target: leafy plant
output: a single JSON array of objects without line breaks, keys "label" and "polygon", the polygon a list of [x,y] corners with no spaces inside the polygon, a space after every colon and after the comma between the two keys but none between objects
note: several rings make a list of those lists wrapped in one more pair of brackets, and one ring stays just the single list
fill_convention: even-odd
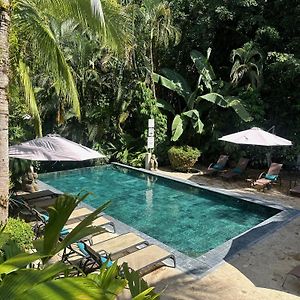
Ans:
[{"label": "leafy plant", "polygon": [[18,248],[23,250],[27,250],[31,249],[33,245],[32,243],[34,239],[34,233],[31,226],[23,220],[18,218],[8,218],[8,220],[5,227],[3,231],[3,233],[9,234],[11,240],[15,242]]},{"label": "leafy plant", "polygon": [[161,143],[165,141],[167,137],[167,117],[162,113],[158,107],[158,101],[154,96],[150,88],[146,86],[145,82],[138,82],[137,85],[136,91],[134,95],[138,100],[139,102],[137,106],[137,122],[139,125],[140,133],[141,131],[140,138],[146,142],[148,126],[148,119],[153,118],[155,122],[155,145],[157,146]]},{"label": "leafy plant", "polygon": [[[224,108],[232,107],[240,118],[247,122],[251,120],[251,118],[238,97],[223,95],[221,93],[226,91],[226,83],[220,80],[216,80],[216,77],[211,65],[208,61],[211,53],[211,49],[208,49],[206,57],[196,50],[191,51],[190,55],[200,75],[198,79],[196,88],[193,91],[187,80],[183,78],[180,74],[173,70],[169,69],[162,69],[161,71],[166,77],[154,73],[153,76],[154,81],[175,92],[185,99],[185,106],[180,114],[176,114],[173,120],[172,127],[172,141],[177,141],[190,123],[194,131],[200,135],[203,131],[204,125],[201,119],[201,115],[204,111],[201,107],[201,102],[205,100]],[[171,111],[165,101],[161,101],[161,107]],[[203,94],[206,90],[210,92],[206,94]]]},{"label": "leafy plant", "polygon": [[262,59],[263,58],[261,52],[256,49],[254,43],[250,42],[238,49],[234,49],[231,54],[231,60],[233,64],[230,75],[232,84],[236,85],[246,76],[247,76],[253,88],[258,88],[261,83]]},{"label": "leafy plant", "polygon": [[[124,44],[130,40],[130,33],[127,26],[128,17],[124,12],[121,5],[111,1],[104,1],[103,3],[99,1],[66,1],[62,0],[58,1],[49,0],[41,2],[39,1],[24,1],[14,1],[12,12],[12,31],[15,36],[15,45],[13,55],[11,55],[12,65],[19,80],[18,84],[22,87],[23,96],[35,121],[37,135],[42,135],[42,130],[40,117],[40,113],[36,99],[36,90],[33,84],[32,78],[32,74],[38,66],[43,66],[44,70],[48,73],[52,88],[55,90],[60,115],[64,114],[66,108],[72,108],[73,115],[80,119],[80,106],[78,93],[72,67],[68,62],[67,57],[63,50],[61,43],[53,27],[54,20],[73,20],[72,25],[82,32],[88,28],[96,34],[96,37],[102,44],[116,52],[123,53],[124,49]],[[35,61],[35,65],[31,64],[32,57]],[[112,21],[106,22],[107,17]]]},{"label": "leafy plant", "polygon": [[198,149],[188,146],[173,146],[168,150],[168,154],[171,165],[173,169],[181,171],[187,171],[194,166],[201,154],[201,153]]}]

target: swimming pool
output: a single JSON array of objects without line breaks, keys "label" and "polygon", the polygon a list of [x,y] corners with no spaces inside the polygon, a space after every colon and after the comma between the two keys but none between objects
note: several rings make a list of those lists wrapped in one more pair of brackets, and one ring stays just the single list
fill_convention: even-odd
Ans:
[{"label": "swimming pool", "polygon": [[85,202],[95,208],[107,200],[113,200],[106,213],[132,227],[191,257],[197,257],[218,246],[276,214],[279,210],[225,195],[206,190],[164,178],[129,169],[111,165],[45,174],[40,175],[41,180],[64,192],[76,194],[83,190],[93,192],[95,196],[88,198]]}]

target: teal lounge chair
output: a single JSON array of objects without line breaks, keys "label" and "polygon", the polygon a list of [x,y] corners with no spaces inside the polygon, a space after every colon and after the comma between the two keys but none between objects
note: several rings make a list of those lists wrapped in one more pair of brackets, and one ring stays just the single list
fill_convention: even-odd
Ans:
[{"label": "teal lounge chair", "polygon": [[250,185],[253,187],[259,190],[263,190],[263,192],[265,188],[271,188],[272,184],[277,183],[278,181],[281,183],[279,175],[281,169],[283,165],[284,164],[272,163],[270,166],[268,171],[260,174],[257,180],[256,180]]},{"label": "teal lounge chair", "polygon": [[222,178],[226,179],[230,179],[239,177],[243,175],[247,166],[249,162],[249,159],[247,158],[240,158],[238,163],[235,168],[228,171],[222,174],[221,175]]},{"label": "teal lounge chair", "polygon": [[219,159],[218,159],[217,163],[211,163],[208,167],[207,171],[206,171],[205,175],[210,175],[223,171],[228,160],[229,156],[225,155],[220,155]]},{"label": "teal lounge chair", "polygon": [[[159,247],[155,245],[149,245],[146,242],[146,246],[141,249],[136,248],[135,251],[124,256],[118,258],[117,261],[118,265],[121,266],[126,262],[130,268],[140,273],[140,275],[144,275],[151,271],[159,266],[163,266],[176,267],[176,263],[175,256],[166,250]],[[110,257],[111,253],[108,254],[106,251],[95,251],[94,246],[84,243],[85,250],[95,261],[100,267],[104,260],[108,267],[111,265]],[[122,239],[122,236],[119,236],[114,239]],[[102,242],[108,244],[109,240],[106,242]],[[169,259],[173,262],[170,264]]]}]

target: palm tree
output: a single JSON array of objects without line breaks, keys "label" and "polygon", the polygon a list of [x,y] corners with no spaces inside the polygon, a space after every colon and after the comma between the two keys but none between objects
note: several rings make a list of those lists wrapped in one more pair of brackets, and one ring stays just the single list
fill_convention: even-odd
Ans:
[{"label": "palm tree", "polygon": [[9,170],[8,147],[8,106],[7,89],[9,81],[8,77],[9,61],[9,50],[8,37],[10,17],[9,14],[9,0],[1,0],[0,3],[0,208],[0,222],[6,221],[8,214],[8,202],[9,180]]},{"label": "palm tree", "polygon": [[158,57],[155,53],[158,48],[162,49],[166,48],[170,45],[174,45],[178,43],[180,39],[180,32],[173,24],[171,10],[169,2],[160,0],[146,0],[142,1],[126,1],[127,5],[127,9],[131,14],[134,21],[133,27],[135,38],[134,46],[132,50],[130,59],[134,67],[138,70],[139,61],[143,61],[143,65],[141,69],[136,71],[141,71],[142,75],[146,77],[146,81],[151,87],[153,93],[155,96],[155,87],[151,77],[151,74],[155,71],[157,63]]},{"label": "palm tree", "polygon": [[24,92],[25,99],[30,106],[31,112],[35,118],[39,135],[41,133],[41,129],[34,91],[26,58],[37,59],[47,73],[52,76],[56,92],[63,101],[71,105],[76,115],[80,118],[80,110],[75,81],[72,74],[72,69],[68,64],[63,52],[50,26],[50,18],[61,20],[72,19],[78,23],[81,28],[89,28],[97,32],[103,46],[107,46],[117,52],[121,52],[124,47],[124,42],[130,40],[130,34],[127,29],[127,17],[121,6],[113,0],[108,1],[92,0],[12,0],[0,0],[0,118],[0,222],[6,222],[8,211],[8,188],[9,184],[8,159],[8,98],[7,89],[9,82],[9,26],[12,32],[16,32],[16,40],[18,51],[11,64],[14,68],[13,77],[19,76]]}]

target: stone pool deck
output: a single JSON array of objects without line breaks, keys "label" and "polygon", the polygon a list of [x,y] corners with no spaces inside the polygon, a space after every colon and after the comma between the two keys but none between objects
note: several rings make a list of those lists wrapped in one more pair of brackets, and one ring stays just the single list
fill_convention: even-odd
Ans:
[{"label": "stone pool deck", "polygon": [[[204,299],[208,300],[271,299],[300,299],[300,280],[292,276],[289,276],[284,286],[282,285],[287,273],[294,267],[300,264],[300,217],[298,217],[264,238],[258,242],[234,255],[230,260],[226,261],[213,269],[209,274],[200,279],[194,278],[181,272],[177,269],[161,268],[144,277],[151,284],[155,285],[158,291],[164,289],[162,299]],[[182,179],[190,180],[197,183],[220,188],[224,188],[233,192],[241,193],[247,196],[257,196],[264,199],[265,201],[276,202],[285,206],[290,206],[300,210],[300,199],[296,197],[291,197],[286,194],[288,188],[286,184],[271,189],[264,192],[260,192],[250,187],[246,181],[225,181],[216,177],[208,177],[197,174],[191,174],[176,172],[166,169],[157,171],[161,174]]]}]

